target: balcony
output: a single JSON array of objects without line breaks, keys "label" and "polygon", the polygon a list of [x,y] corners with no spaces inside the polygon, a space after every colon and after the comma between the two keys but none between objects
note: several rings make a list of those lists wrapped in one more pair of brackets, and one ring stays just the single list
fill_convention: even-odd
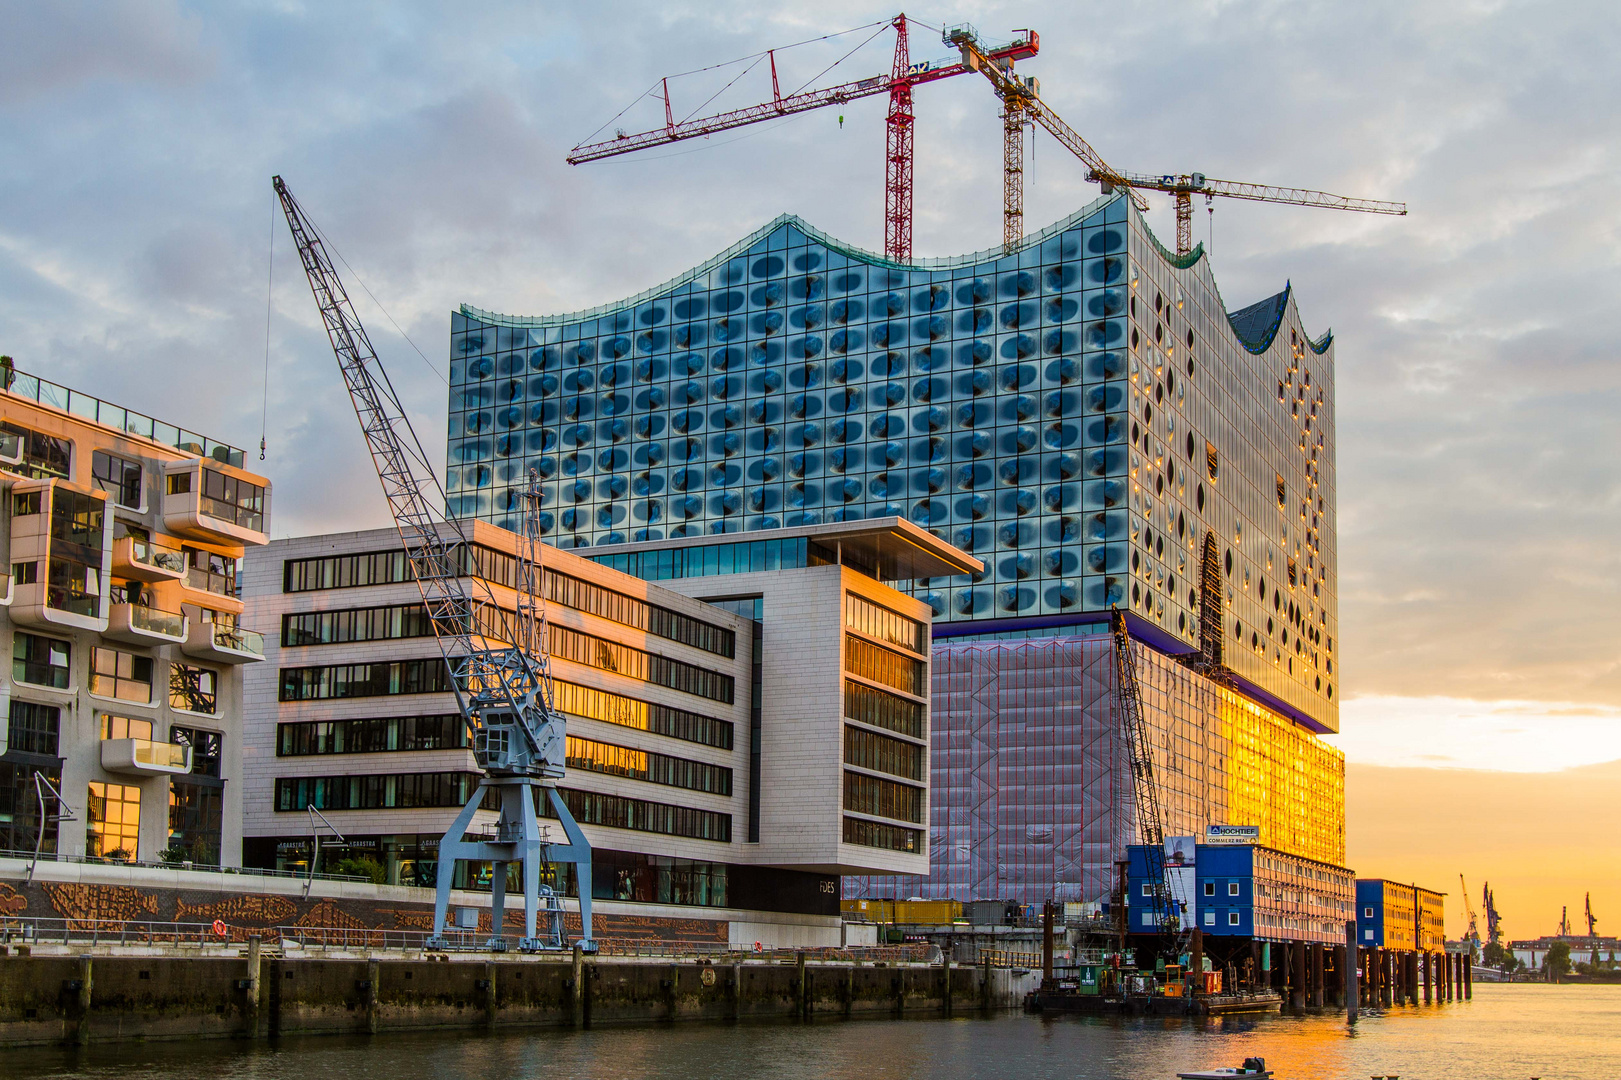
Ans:
[{"label": "balcony", "polygon": [[192,747],[146,739],[126,738],[102,740],[100,753],[102,768],[110,772],[148,776],[153,775],[176,775],[190,772],[192,763]]},{"label": "balcony", "polygon": [[112,573],[116,578],[153,583],[181,581],[186,573],[184,554],[179,550],[127,535],[114,540],[112,551]]},{"label": "balcony", "polygon": [[137,645],[150,646],[180,644],[187,638],[189,620],[185,615],[140,604],[128,603],[115,603],[110,606],[108,628],[101,633],[104,638]]},{"label": "balcony", "polygon": [[237,664],[260,662],[264,660],[263,634],[244,628],[205,620],[200,623],[198,634],[190,634],[181,649],[187,656],[220,663]]},{"label": "balcony", "polygon": [[164,466],[162,505],[165,527],[172,535],[216,544],[261,545],[268,541],[269,483],[263,478],[220,462],[196,459],[186,462],[169,463]]}]

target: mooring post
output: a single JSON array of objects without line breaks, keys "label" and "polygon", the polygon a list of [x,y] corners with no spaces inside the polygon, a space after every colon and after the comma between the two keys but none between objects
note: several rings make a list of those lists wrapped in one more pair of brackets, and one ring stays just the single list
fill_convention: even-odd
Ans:
[{"label": "mooring post", "polygon": [[990,957],[987,955],[982,958],[981,965],[980,994],[982,1010],[989,1011],[991,1007],[992,997],[991,976],[992,970]]},{"label": "mooring post", "polygon": [[1054,903],[1049,899],[1043,904],[1043,933],[1042,946],[1043,980],[1042,985],[1044,989],[1051,984],[1053,976],[1053,931]]},{"label": "mooring post", "polygon": [[485,1028],[493,1029],[496,1023],[497,1010],[496,1001],[497,990],[496,981],[496,964],[492,961],[486,961],[483,966],[484,972],[482,995]]},{"label": "mooring post", "polygon": [[366,998],[366,1012],[367,1030],[369,1034],[377,1034],[379,1029],[379,999],[380,961],[371,958],[367,963]]},{"label": "mooring post", "polygon": [[93,977],[93,964],[90,956],[83,956],[80,961],[79,970],[80,975],[77,996],[78,1023],[75,1029],[74,1044],[78,1046],[87,1046],[90,1040],[90,1010],[92,999]]},{"label": "mooring post", "polygon": [[1464,975],[1463,984],[1465,1000],[1472,1000],[1472,962],[1466,961],[1463,965],[1463,969]]},{"label": "mooring post", "polygon": [[1311,1004],[1313,1008],[1322,1008],[1325,1000],[1325,946],[1319,942],[1311,944]]},{"label": "mooring post", "polygon": [[731,1018],[734,1022],[740,1020],[741,1016],[742,982],[743,962],[734,960],[731,966]]},{"label": "mooring post", "polygon": [[1291,995],[1291,1007],[1298,1011],[1303,1010],[1307,1004],[1308,968],[1307,945],[1304,941],[1290,944],[1293,963],[1293,985]]},{"label": "mooring post", "polygon": [[942,999],[942,1014],[949,1017],[952,1012],[952,985],[953,961],[949,951],[942,950],[943,979],[944,985]]},{"label": "mooring post", "polygon": [[1190,950],[1190,969],[1186,980],[1192,987],[1192,996],[1198,996],[1202,994],[1204,982],[1203,977],[1204,944],[1202,929],[1195,927],[1191,933]]},{"label": "mooring post", "polygon": [[585,1027],[585,1017],[584,1010],[586,977],[583,958],[583,948],[580,942],[575,942],[572,951],[572,1026],[577,1030]]},{"label": "mooring post", "polygon": [[244,1024],[247,1036],[251,1039],[260,1037],[259,1024],[261,981],[261,936],[253,933],[248,939],[246,980],[247,984],[244,1000]]},{"label": "mooring post", "polygon": [[1357,937],[1357,921],[1347,919],[1345,926],[1344,962],[1342,966],[1342,988],[1348,1023],[1355,1024],[1358,1018],[1360,1001],[1360,986],[1357,967],[1360,958]]},{"label": "mooring post", "polygon": [[807,976],[807,957],[805,951],[799,951],[796,956],[796,983],[798,1008],[797,1012],[801,1019],[807,1018],[809,1014],[808,983]]}]

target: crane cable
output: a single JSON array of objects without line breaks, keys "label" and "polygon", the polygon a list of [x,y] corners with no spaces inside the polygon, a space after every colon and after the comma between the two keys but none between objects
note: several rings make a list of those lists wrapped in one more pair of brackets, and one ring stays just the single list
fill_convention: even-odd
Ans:
[{"label": "crane cable", "polygon": [[271,326],[273,297],[273,259],[277,212],[279,208],[277,201],[273,196],[267,264],[267,306],[262,408],[261,439],[259,460],[264,461],[266,457],[268,404],[268,382],[270,367]]}]

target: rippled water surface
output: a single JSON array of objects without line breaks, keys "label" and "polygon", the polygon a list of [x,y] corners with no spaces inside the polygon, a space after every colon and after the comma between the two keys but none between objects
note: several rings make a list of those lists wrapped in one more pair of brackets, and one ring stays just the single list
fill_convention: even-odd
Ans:
[{"label": "rippled water surface", "polygon": [[209,1042],[135,1044],[85,1050],[0,1050],[0,1076],[161,1080],[398,1080],[429,1076],[449,1080],[614,1080],[621,1078],[849,1078],[855,1080],[957,1077],[1020,1080],[1118,1080],[1173,1077],[1178,1070],[1240,1063],[1248,1055],[1263,1055],[1281,1079],[1328,1077],[1350,1080],[1395,1074],[1407,1080],[1435,1078],[1621,1078],[1621,986],[1477,985],[1470,1003],[1402,1009],[1364,1017],[1350,1034],[1342,1017],[1126,1021],[1007,1014],[986,1018],[832,1021],[727,1025],[694,1024],[484,1036],[427,1034],[285,1039],[274,1045]]}]

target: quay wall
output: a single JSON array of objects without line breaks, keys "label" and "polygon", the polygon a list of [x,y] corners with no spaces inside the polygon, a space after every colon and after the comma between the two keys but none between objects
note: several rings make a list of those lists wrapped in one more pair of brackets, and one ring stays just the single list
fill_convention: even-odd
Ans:
[{"label": "quay wall", "polygon": [[425,953],[403,958],[371,956],[290,958],[261,953],[254,942],[237,956],[75,955],[0,955],[0,1047],[195,1038],[274,1038],[282,1035],[535,1027],[585,1027],[602,1024],[945,1015],[1019,1007],[1040,974],[988,967],[820,962],[801,956],[785,961],[652,962],[589,957],[495,958],[498,954],[444,958]]}]

